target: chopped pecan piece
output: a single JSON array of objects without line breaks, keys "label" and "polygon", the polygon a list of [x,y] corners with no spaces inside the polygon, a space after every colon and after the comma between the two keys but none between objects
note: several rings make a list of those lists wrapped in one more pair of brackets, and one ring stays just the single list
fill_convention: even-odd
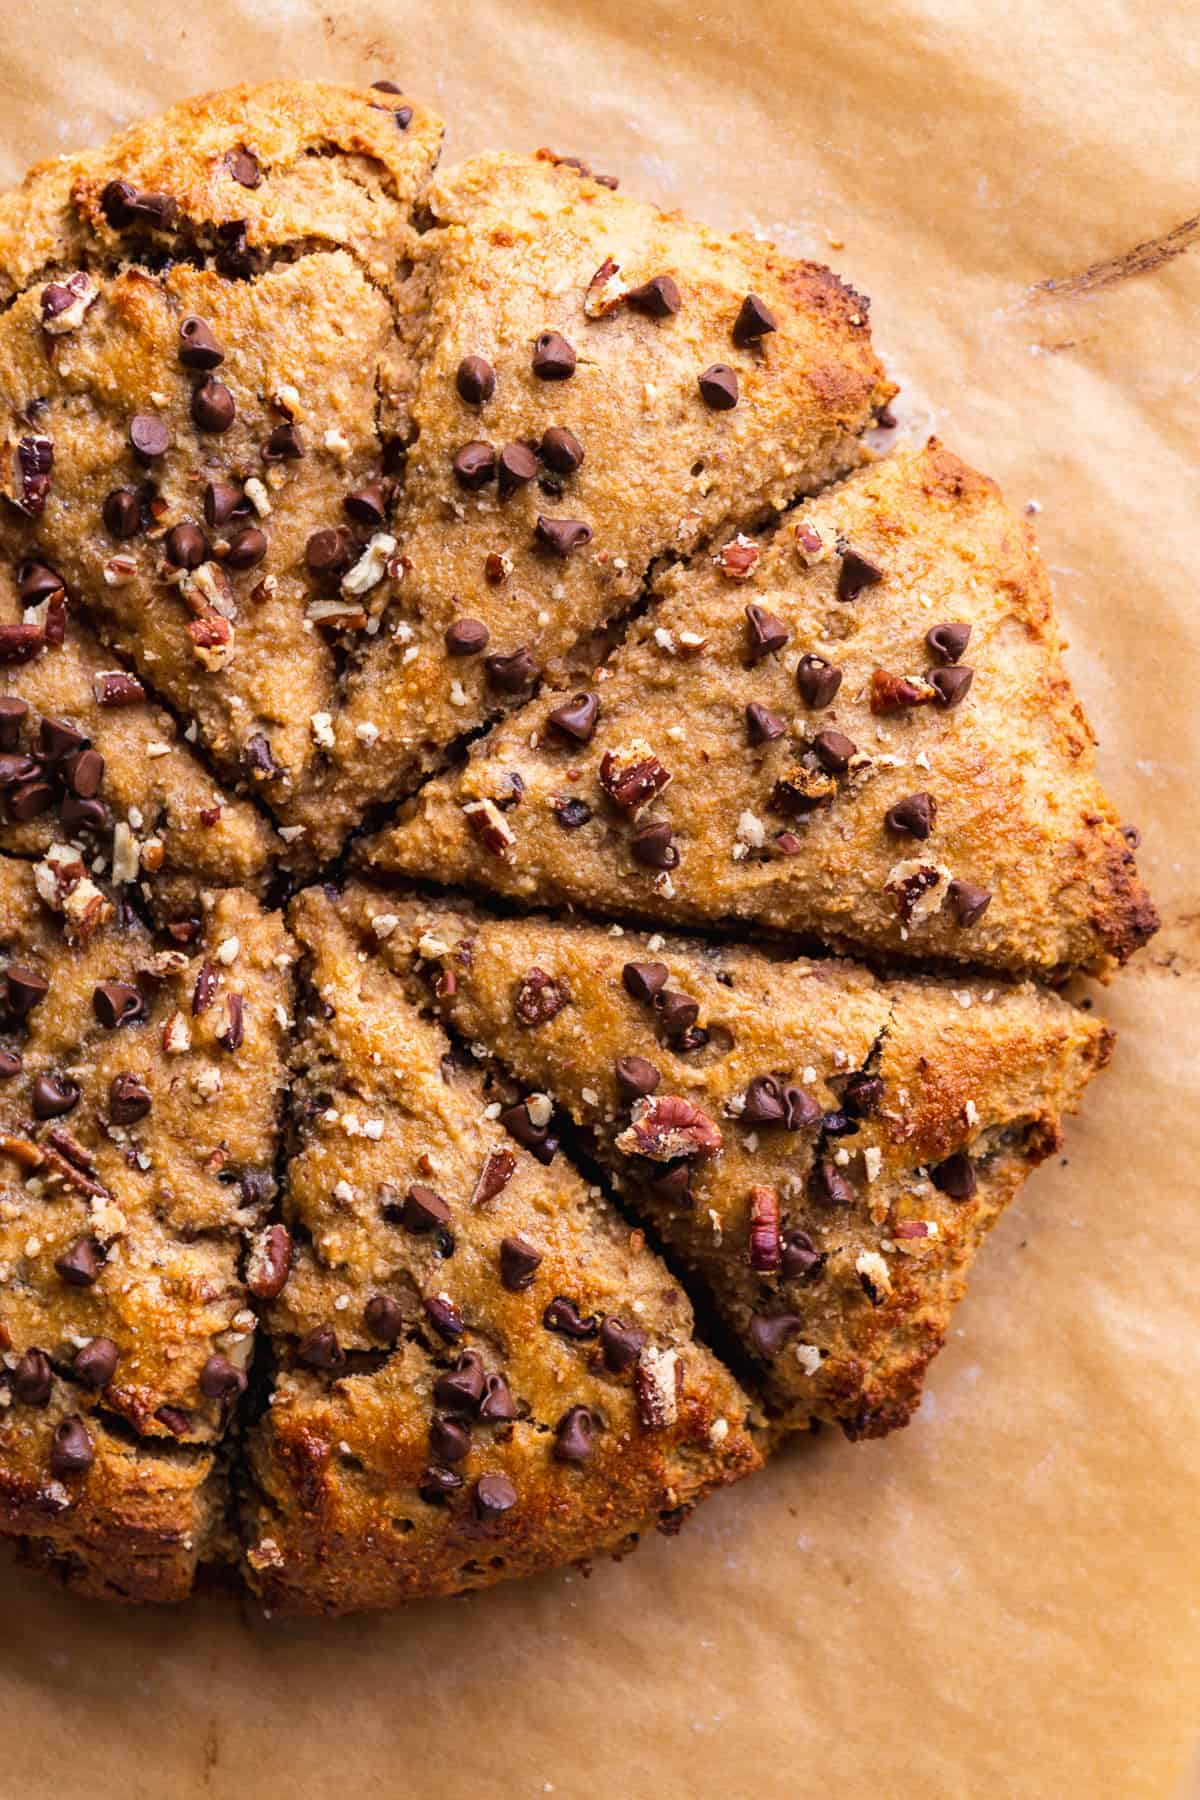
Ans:
[{"label": "chopped pecan piece", "polygon": [[606,752],[601,762],[599,776],[601,785],[614,804],[631,818],[636,818],[644,808],[668,786],[672,777],[644,739],[635,738],[627,745]]},{"label": "chopped pecan piece", "polygon": [[629,291],[628,285],[621,277],[619,264],[611,258],[606,258],[589,281],[584,302],[584,312],[589,319],[597,319],[608,315],[621,305]]},{"label": "chopped pecan piece", "polygon": [[211,672],[219,672],[226,667],[234,652],[234,630],[229,621],[215,612],[189,622],[186,628],[192,642],[194,658]]},{"label": "chopped pecan piece", "polygon": [[749,579],[759,562],[761,553],[759,546],[754,540],[739,532],[736,537],[720,548],[713,557],[713,561],[727,578],[740,581]]},{"label": "chopped pecan piece", "polygon": [[722,1149],[723,1139],[719,1126],[692,1102],[682,1097],[668,1095],[656,1098],[650,1097],[634,1102],[631,1124],[616,1139],[617,1147],[627,1155],[640,1155],[655,1161],[668,1162],[676,1159],[715,1155]]},{"label": "chopped pecan piece", "polygon": [[943,885],[950,881],[950,871],[940,864],[925,863],[917,859],[905,859],[893,865],[884,884],[886,892],[892,896],[904,926],[921,923],[940,908],[945,892]]},{"label": "chopped pecan piece", "polygon": [[920,677],[900,676],[877,667],[872,673],[870,707],[875,715],[884,715],[928,703],[936,697],[936,689]]},{"label": "chopped pecan piece", "polygon": [[676,1422],[683,1383],[683,1369],[675,1349],[658,1349],[647,1345],[642,1351],[635,1369],[634,1380],[640,1421],[647,1430],[667,1429]]},{"label": "chopped pecan piece", "polygon": [[802,816],[823,802],[831,800],[837,791],[837,784],[831,775],[800,763],[793,766],[787,775],[776,781],[772,790],[771,803],[773,810],[787,817]]},{"label": "chopped pecan piece", "polygon": [[524,1025],[535,1026],[549,1022],[570,1002],[570,992],[566,982],[553,978],[536,966],[528,970],[519,983],[514,1004],[515,1017]]},{"label": "chopped pecan piece", "polygon": [[85,271],[78,271],[61,282],[51,282],[43,289],[40,300],[42,328],[48,335],[57,336],[74,331],[81,325],[88,310],[98,297],[99,289],[93,277]]},{"label": "chopped pecan piece", "polygon": [[779,1269],[781,1259],[780,1206],[778,1190],[766,1185],[755,1185],[750,1192],[749,1260],[752,1268],[761,1274]]},{"label": "chopped pecan piece", "polygon": [[463,812],[472,830],[487,850],[493,854],[503,856],[516,843],[516,837],[498,808],[491,799],[483,799],[469,802],[463,806]]},{"label": "chopped pecan piece", "polygon": [[499,1195],[513,1177],[518,1162],[513,1152],[503,1147],[496,1147],[489,1151],[481,1172],[471,1196],[471,1204],[476,1207],[487,1205]]}]

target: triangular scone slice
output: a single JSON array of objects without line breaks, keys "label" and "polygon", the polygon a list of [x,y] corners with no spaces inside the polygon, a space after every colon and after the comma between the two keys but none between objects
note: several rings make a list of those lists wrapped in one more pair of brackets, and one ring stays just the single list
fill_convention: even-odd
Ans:
[{"label": "triangular scone slice", "polygon": [[745,1427],[749,1402],[724,1368],[693,1340],[688,1300],[643,1241],[543,1138],[534,1154],[514,1142],[497,1116],[499,1093],[456,1065],[441,1027],[422,1017],[380,959],[367,956],[328,895],[308,889],[293,906],[293,925],[306,950],[312,1008],[299,1045],[285,1211],[294,1240],[289,1274],[271,1318],[280,1365],[268,1411],[248,1442],[260,1500],[247,1503],[248,1577],[274,1610],[338,1612],[461,1590],[627,1546],[651,1524],[673,1525],[706,1491],[751,1471],[760,1460]]},{"label": "triangular scone slice", "polygon": [[429,291],[404,497],[393,520],[402,558],[382,633],[367,643],[307,806],[311,830],[328,848],[330,823],[411,784],[458,736],[528,693],[538,674],[553,671],[577,640],[628,609],[656,557],[689,554],[711,538],[752,523],[858,464],[860,436],[894,392],[871,347],[866,301],[825,268],[787,258],[767,242],[719,234],[626,196],[551,160],[489,153],[437,179],[429,194],[434,223],[416,245],[414,284]]},{"label": "triangular scone slice", "polygon": [[867,468],[788,519],[771,541],[730,543],[717,557],[664,577],[657,603],[588,684],[541,697],[478,744],[465,767],[431,783],[365,853],[370,865],[545,902],[568,901],[596,911],[684,922],[738,918],[869,954],[969,962],[1056,979],[1076,967],[1103,973],[1148,938],[1158,923],[1122,830],[1095,777],[1091,732],[1066,676],[1046,572],[1027,527],[1003,502],[995,486],[933,441]]},{"label": "triangular scone slice", "polygon": [[759,1373],[764,1400],[780,1429],[836,1419],[851,1437],[879,1435],[908,1421],[982,1238],[1030,1169],[1057,1145],[1060,1120],[1110,1053],[1111,1035],[1103,1023],[1036,987],[877,981],[857,967],[836,961],[778,963],[752,952],[536,919],[511,921],[357,888],[344,903],[359,932],[398,969],[423,969],[447,1019],[480,1056],[492,1055],[528,1092],[547,1093],[587,1133],[633,1209],[705,1286],[730,1338]]},{"label": "triangular scone slice", "polygon": [[[266,819],[250,802],[225,791],[206,770],[163,707],[106,651],[83,620],[73,613],[58,624],[27,660],[0,666],[0,777],[5,803],[0,823],[0,850],[24,856],[42,856],[52,843],[66,841],[82,845],[92,874],[100,872],[119,889],[134,885],[161,916],[199,911],[201,889],[233,885],[261,890],[270,876],[272,860],[285,850]],[[20,622],[20,612],[0,599],[0,628]]]}]

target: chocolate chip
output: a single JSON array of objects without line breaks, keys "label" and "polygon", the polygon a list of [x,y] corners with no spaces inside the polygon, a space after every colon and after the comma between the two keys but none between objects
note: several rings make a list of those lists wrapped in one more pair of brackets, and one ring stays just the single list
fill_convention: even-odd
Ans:
[{"label": "chocolate chip", "polygon": [[50,783],[45,781],[30,781],[10,790],[7,803],[9,815],[14,821],[25,822],[39,816],[48,810],[54,802],[54,790]]},{"label": "chocolate chip", "polygon": [[837,599],[846,602],[853,601],[867,587],[882,581],[883,571],[863,554],[848,547],[843,553],[836,586]]},{"label": "chocolate chip", "polygon": [[63,1418],[54,1431],[49,1458],[51,1471],[58,1479],[88,1472],[93,1463],[95,1455],[93,1441],[82,1418],[77,1413]]},{"label": "chocolate chip", "polygon": [[22,1404],[40,1408],[48,1404],[52,1389],[52,1370],[48,1357],[39,1349],[30,1349],[22,1355],[11,1372],[10,1387],[13,1398]]},{"label": "chocolate chip", "polygon": [[686,1036],[697,1021],[700,1006],[691,996],[664,988],[656,996],[653,1003],[660,1020],[664,1036],[671,1040]]},{"label": "chocolate chip", "polygon": [[509,1478],[502,1474],[489,1474],[481,1477],[476,1484],[473,1499],[475,1513],[481,1521],[490,1522],[513,1508],[517,1503],[517,1490]]},{"label": "chocolate chip", "polygon": [[117,231],[139,224],[166,231],[173,229],[178,216],[178,203],[168,194],[149,190],[138,190],[124,180],[113,180],[106,184],[100,195],[100,205],[107,222]]},{"label": "chocolate chip", "polygon": [[502,1285],[510,1292],[519,1292],[529,1288],[544,1255],[520,1236],[506,1236],[500,1241],[499,1258]]},{"label": "chocolate chip", "polygon": [[771,1316],[758,1315],[750,1320],[749,1337],[754,1352],[762,1359],[769,1360],[778,1356],[802,1327],[804,1321],[797,1315],[787,1313]]},{"label": "chocolate chip", "polygon": [[525,1102],[518,1102],[501,1110],[499,1117],[501,1123],[518,1144],[532,1154],[544,1166],[550,1166],[559,1148],[559,1139],[551,1134],[548,1125],[538,1126],[532,1121]]},{"label": "chocolate chip", "polygon": [[344,1361],[344,1354],[337,1340],[334,1330],[328,1326],[317,1326],[304,1335],[296,1346],[295,1355],[297,1361],[308,1367],[328,1371],[338,1366]]},{"label": "chocolate chip", "polygon": [[600,1322],[594,1315],[581,1318],[576,1301],[564,1296],[556,1296],[547,1306],[543,1314],[543,1326],[548,1330],[576,1341],[583,1341],[596,1336],[600,1327]]},{"label": "chocolate chip", "polygon": [[0,753],[0,787],[9,788],[20,785],[36,774],[38,769],[38,762],[32,754],[14,751]]},{"label": "chocolate chip", "polygon": [[205,1398],[216,1401],[228,1399],[245,1391],[247,1384],[246,1374],[223,1354],[213,1353],[207,1359],[200,1372],[198,1385]]},{"label": "chocolate chip", "polygon": [[6,1080],[14,1078],[23,1071],[23,1060],[19,1052],[5,1048],[0,1048],[0,1080]]},{"label": "chocolate chip", "polygon": [[33,559],[25,559],[17,567],[17,584],[20,601],[27,606],[39,605],[66,591],[61,575],[49,565]]},{"label": "chocolate chip", "polygon": [[170,447],[170,434],[165,423],[155,415],[140,414],[134,416],[129,425],[129,442],[136,455],[144,462],[151,462],[162,457]]},{"label": "chocolate chip", "polygon": [[178,356],[181,364],[189,369],[207,372],[223,363],[225,353],[207,322],[195,315],[188,315],[180,323]]},{"label": "chocolate chip", "polygon": [[73,835],[83,830],[99,831],[106,830],[110,823],[110,815],[104,803],[95,799],[82,799],[69,792],[63,799],[60,806],[60,818],[65,829]]},{"label": "chocolate chip", "polygon": [[18,1019],[24,1019],[45,997],[48,991],[48,980],[29,966],[14,963],[7,966],[3,973],[6,1009]]},{"label": "chocolate chip", "polygon": [[593,1453],[595,1422],[592,1414],[586,1406],[578,1405],[568,1409],[559,1420],[555,1428],[554,1456],[557,1460],[569,1463],[581,1463],[587,1461]]},{"label": "chocolate chip", "polygon": [[44,1120],[67,1115],[77,1106],[81,1097],[81,1091],[77,1084],[65,1077],[54,1074],[41,1074],[35,1082],[32,1093],[31,1104],[34,1118]]},{"label": "chocolate chip", "polygon": [[625,1325],[621,1319],[613,1314],[604,1318],[600,1327],[599,1338],[605,1366],[611,1373],[618,1374],[625,1373],[636,1364],[646,1340],[646,1333],[638,1328]]},{"label": "chocolate chip", "polygon": [[832,774],[845,772],[851,760],[857,753],[857,746],[845,735],[835,731],[826,731],[818,734],[813,740],[812,750],[823,769]]},{"label": "chocolate chip", "polygon": [[663,989],[669,977],[668,965],[658,962],[628,962],[623,966],[622,977],[624,988],[633,998],[645,1003],[652,1002]]},{"label": "chocolate chip", "polygon": [[714,364],[701,373],[698,379],[699,390],[704,401],[712,410],[729,410],[737,407],[739,396],[738,378],[733,368],[720,364]]},{"label": "chocolate chip", "polygon": [[662,822],[650,824],[639,829],[630,840],[630,850],[634,860],[643,865],[658,870],[669,870],[677,867],[680,859],[679,850],[672,840],[672,831],[669,824]]},{"label": "chocolate chip", "polygon": [[386,516],[386,502],[382,485],[376,481],[346,494],[343,501],[343,506],[348,515],[359,522],[373,527],[384,524]]},{"label": "chocolate chip", "polygon": [[521,486],[533,480],[537,474],[537,459],[527,444],[514,442],[504,446],[500,454],[498,466],[498,490],[501,500],[505,500]]},{"label": "chocolate chip", "polygon": [[94,798],[103,783],[105,764],[103,756],[94,749],[88,748],[81,751],[64,765],[64,773],[71,793],[81,799],[89,800]]},{"label": "chocolate chip", "polygon": [[111,536],[123,542],[136,536],[141,528],[141,508],[138,496],[134,490],[129,488],[118,488],[109,492],[102,505],[102,516],[105,527]]},{"label": "chocolate chip", "polygon": [[569,475],[578,470],[584,459],[583,447],[573,433],[564,427],[552,426],[545,431],[539,446],[539,455],[547,467],[562,475]]},{"label": "chocolate chip", "polygon": [[214,377],[209,377],[194,389],[191,405],[191,417],[200,430],[212,433],[223,433],[231,427],[236,417],[236,404],[228,388]]},{"label": "chocolate chip", "polygon": [[536,521],[535,536],[538,542],[559,556],[565,558],[592,541],[592,530],[585,522],[554,517],[539,514]]},{"label": "chocolate chip", "polygon": [[854,1190],[830,1159],[821,1159],[815,1164],[810,1177],[810,1191],[814,1200],[823,1206],[845,1206],[853,1204],[856,1198]]},{"label": "chocolate chip", "polygon": [[207,483],[204,498],[204,512],[206,521],[210,527],[222,526],[232,518],[249,512],[251,503],[240,486],[227,480]]},{"label": "chocolate chip", "polygon": [[956,664],[967,647],[972,629],[970,623],[943,623],[934,626],[926,634],[925,642],[932,655],[945,664]]},{"label": "chocolate chip", "polygon": [[152,1098],[147,1087],[139,1077],[129,1072],[120,1072],[111,1079],[109,1087],[109,1119],[113,1124],[126,1125],[138,1122],[150,1112],[152,1105]]},{"label": "chocolate chip", "polygon": [[755,294],[746,294],[732,329],[732,341],[741,348],[760,341],[763,336],[778,330],[777,321],[765,303]]},{"label": "chocolate chip", "polygon": [[748,629],[750,654],[755,661],[781,650],[789,640],[789,630],[779,618],[760,606],[752,604],[745,608]]},{"label": "chocolate chip", "polygon": [[480,490],[494,479],[496,471],[496,456],[493,446],[485,441],[476,440],[464,444],[454,455],[452,465],[454,474],[460,486],[471,491]]},{"label": "chocolate chip", "polygon": [[456,386],[460,397],[466,404],[480,406],[491,398],[495,391],[496,379],[494,368],[483,358],[476,355],[468,355],[461,360],[456,375]]},{"label": "chocolate chip", "polygon": [[467,1415],[477,1412],[483,1395],[485,1381],[482,1363],[476,1352],[462,1352],[451,1369],[440,1374],[434,1380],[433,1393],[436,1404],[449,1411]]},{"label": "chocolate chip", "polygon": [[973,681],[973,668],[962,665],[932,670],[927,678],[936,691],[937,703],[945,709],[955,708],[965,697]]},{"label": "chocolate chip", "polygon": [[537,674],[537,666],[528,647],[522,646],[509,653],[494,654],[485,658],[485,668],[489,684],[499,692],[514,694],[522,692],[531,685]]},{"label": "chocolate chip", "polygon": [[841,668],[814,654],[807,654],[799,660],[796,671],[797,686],[803,699],[808,707],[819,710],[830,706],[840,687],[843,673]]},{"label": "chocolate chip", "polygon": [[0,696],[0,752],[16,751],[20,740],[20,728],[29,715],[29,704],[16,696]]},{"label": "chocolate chip", "polygon": [[884,816],[884,824],[890,831],[906,834],[921,840],[928,839],[936,822],[937,812],[937,802],[930,793],[922,791],[905,797],[888,808]]},{"label": "chocolate chip", "polygon": [[450,1468],[432,1464],[424,1472],[418,1484],[418,1495],[428,1504],[443,1505],[448,1495],[461,1489],[464,1485],[462,1476]]},{"label": "chocolate chip", "polygon": [[264,460],[271,462],[300,459],[304,454],[304,446],[302,437],[297,426],[291,423],[280,423],[270,432],[262,451]]},{"label": "chocolate chip", "polygon": [[122,982],[102,982],[93,989],[92,1003],[95,1016],[106,1029],[113,1030],[144,1020],[147,1015],[147,1003],[138,987]]},{"label": "chocolate chip", "polygon": [[972,1198],[977,1191],[978,1183],[974,1164],[966,1151],[958,1151],[930,1169],[930,1176],[935,1186],[950,1199],[959,1202]]},{"label": "chocolate chip", "polygon": [[443,1295],[430,1295],[423,1298],[424,1310],[435,1330],[445,1339],[452,1340],[462,1336],[466,1328],[461,1312],[453,1302]]},{"label": "chocolate chip", "polygon": [[208,557],[208,545],[204,534],[196,524],[185,521],[173,527],[166,535],[163,541],[166,559],[175,567],[190,570],[197,568]]},{"label": "chocolate chip", "polygon": [[957,879],[950,882],[947,889],[947,901],[958,925],[969,928],[976,923],[987,909],[992,899],[991,891],[979,885]]},{"label": "chocolate chip", "polygon": [[690,1170],[687,1162],[679,1162],[649,1179],[647,1185],[655,1197],[666,1206],[677,1209],[690,1209],[695,1202],[690,1186]]},{"label": "chocolate chip", "polygon": [[353,557],[353,541],[347,527],[321,528],[308,536],[305,546],[305,561],[308,571],[318,579],[334,578],[348,567]]},{"label": "chocolate chip", "polygon": [[79,751],[89,742],[88,737],[68,720],[54,716],[45,716],[42,721],[39,730],[39,753],[45,761],[58,761]]},{"label": "chocolate chip", "polygon": [[452,1464],[462,1461],[469,1455],[471,1448],[470,1432],[460,1423],[450,1418],[436,1417],[430,1422],[429,1439],[431,1453],[443,1464]]},{"label": "chocolate chip", "polygon": [[233,179],[246,189],[256,189],[261,185],[262,177],[260,166],[254,154],[244,148],[239,148],[228,153],[225,159],[226,166]]},{"label": "chocolate chip", "polygon": [[772,1075],[755,1077],[749,1084],[741,1117],[744,1123],[770,1125],[784,1122],[787,1112],[780,1083]]},{"label": "chocolate chip", "polygon": [[873,1116],[882,1104],[884,1093],[884,1083],[880,1077],[862,1073],[850,1075],[844,1086],[842,1094],[843,1107],[854,1118],[861,1119]]},{"label": "chocolate chip", "polygon": [[115,1342],[105,1335],[93,1338],[79,1349],[74,1358],[72,1366],[75,1376],[89,1388],[97,1391],[110,1384],[120,1359],[120,1352]]},{"label": "chocolate chip", "polygon": [[368,1300],[364,1309],[364,1324],[371,1336],[382,1342],[389,1344],[395,1343],[402,1333],[404,1321],[402,1311],[398,1303],[390,1296],[376,1294]]},{"label": "chocolate chip", "polygon": [[482,622],[464,617],[455,621],[445,630],[444,639],[448,653],[453,656],[462,656],[478,654],[485,648],[489,638],[488,629]]},{"label": "chocolate chip", "polygon": [[415,1183],[408,1190],[401,1211],[400,1220],[406,1230],[415,1235],[444,1227],[450,1220],[450,1209],[443,1197],[430,1187]]},{"label": "chocolate chip", "polygon": [[674,279],[668,275],[659,275],[628,291],[625,297],[626,303],[647,316],[660,319],[677,314],[681,310],[682,301],[680,291]]},{"label": "chocolate chip", "polygon": [[586,802],[572,798],[565,799],[555,798],[552,803],[557,821],[564,830],[576,830],[589,822],[592,816],[592,809]]},{"label": "chocolate chip", "polygon": [[577,694],[551,711],[547,718],[547,725],[567,741],[579,744],[587,744],[593,737],[600,712],[600,704],[595,694],[585,692]]},{"label": "chocolate chip", "polygon": [[576,353],[570,343],[557,332],[547,331],[540,334],[535,342],[532,364],[533,375],[542,380],[563,380],[572,376],[576,366]]},{"label": "chocolate chip", "polygon": [[661,1081],[660,1071],[648,1060],[636,1055],[628,1055],[615,1059],[614,1072],[617,1088],[623,1099],[628,1100],[648,1096],[656,1091]]},{"label": "chocolate chip", "polygon": [[277,1299],[288,1282],[292,1260],[292,1242],[287,1228],[278,1222],[264,1228],[252,1241],[247,1262],[246,1283],[247,1289],[255,1298],[266,1301]]},{"label": "chocolate chip", "polygon": [[823,1271],[827,1260],[806,1232],[796,1229],[784,1235],[781,1246],[780,1272],[787,1279],[809,1282],[816,1280]]},{"label": "chocolate chip", "polygon": [[268,549],[268,539],[262,530],[253,526],[248,526],[232,535],[229,541],[225,561],[228,568],[241,572],[255,567],[263,561]]},{"label": "chocolate chip", "polygon": [[753,747],[759,747],[782,736],[786,730],[786,723],[780,716],[758,703],[751,703],[746,708],[745,716],[748,743]]},{"label": "chocolate chip", "polygon": [[100,1268],[95,1241],[87,1237],[79,1237],[55,1259],[54,1266],[61,1279],[69,1285],[82,1287],[94,1285],[99,1276]]},{"label": "chocolate chip", "polygon": [[483,1394],[479,1408],[479,1419],[488,1423],[509,1423],[517,1417],[517,1411],[504,1375],[492,1373],[485,1377]]}]

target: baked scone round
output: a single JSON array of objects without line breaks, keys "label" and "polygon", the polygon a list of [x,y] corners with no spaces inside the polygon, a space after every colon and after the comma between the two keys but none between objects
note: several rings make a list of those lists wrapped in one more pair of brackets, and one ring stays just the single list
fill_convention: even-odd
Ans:
[{"label": "baked scone round", "polygon": [[704,1496],[753,1472],[782,1434],[828,1421],[863,1439],[907,1423],[982,1239],[1112,1050],[1108,1027],[1039,984],[1113,971],[1156,926],[1125,835],[1097,783],[1088,724],[1067,682],[1045,568],[993,485],[938,443],[877,454],[894,389],[871,344],[868,301],[828,270],[627,197],[572,158],[488,154],[436,175],[441,122],[385,80],[369,88],[290,82],[199,97],[92,150],[38,166],[0,211],[0,1532],[82,1592],[132,1600],[178,1600],[207,1566],[226,1565],[273,1611],[333,1613],[475,1588],[675,1531]]}]

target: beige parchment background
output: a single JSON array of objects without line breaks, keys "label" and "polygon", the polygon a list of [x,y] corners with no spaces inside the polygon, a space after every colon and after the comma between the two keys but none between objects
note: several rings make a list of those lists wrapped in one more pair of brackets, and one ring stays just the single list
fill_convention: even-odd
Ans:
[{"label": "beige parchment background", "polygon": [[901,382],[904,429],[936,432],[1041,509],[1039,527],[1072,643],[1071,666],[1101,737],[1101,769],[1121,808],[1144,828],[1143,865],[1165,915],[1163,935],[1102,1001],[1123,1033],[1116,1064],[1071,1130],[1064,1160],[1038,1174],[985,1253],[915,1425],[884,1444],[797,1443],[761,1478],[703,1508],[679,1541],[650,1543],[633,1559],[388,1618],[306,1627],[270,1625],[220,1596],[156,1616],[89,1609],[5,1567],[0,1572],[0,1800],[195,1800],[509,1797],[878,1796],[883,1800],[1182,1795],[1200,1727],[1197,1171],[1197,706],[1200,630],[1200,241],[1200,8],[1090,0],[623,0],[355,0],[207,0],[9,0],[0,16],[0,178],[200,88],[281,75],[399,79],[449,119],[448,159],[490,145],[576,152],[636,191],[827,259],[873,296],[876,339]]}]

